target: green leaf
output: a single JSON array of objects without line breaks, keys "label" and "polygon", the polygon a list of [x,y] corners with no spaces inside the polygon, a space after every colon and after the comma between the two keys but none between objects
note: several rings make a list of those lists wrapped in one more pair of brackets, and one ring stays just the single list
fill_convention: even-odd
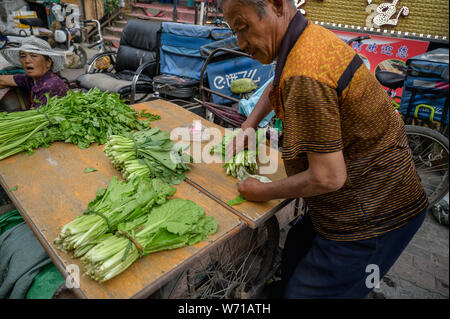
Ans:
[{"label": "green leaf", "polygon": [[84,173],[88,173],[98,171],[97,169],[93,168],[86,168],[84,171]]},{"label": "green leaf", "polygon": [[240,204],[247,201],[246,200],[242,195],[243,194],[239,194],[239,197],[238,195],[235,199],[231,200],[230,200],[226,203],[231,206]]},{"label": "green leaf", "polygon": [[142,110],[139,114],[140,117],[148,118],[150,120],[148,121],[153,121],[161,119],[160,118],[160,116],[155,114],[150,113],[145,110]]},{"label": "green leaf", "polygon": [[18,185],[17,185],[13,187],[8,190],[9,192],[16,191],[18,189]]}]

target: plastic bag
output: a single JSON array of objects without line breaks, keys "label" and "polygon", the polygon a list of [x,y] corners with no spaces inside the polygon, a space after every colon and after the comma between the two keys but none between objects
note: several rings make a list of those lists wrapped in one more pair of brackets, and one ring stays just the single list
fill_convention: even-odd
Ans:
[{"label": "plastic bag", "polygon": [[[253,110],[256,104],[259,100],[262,94],[269,83],[273,81],[273,76],[267,81],[248,99],[241,99],[239,102],[239,107],[238,112],[248,117]],[[269,122],[275,114],[273,110],[259,123],[259,127],[265,127]]]}]

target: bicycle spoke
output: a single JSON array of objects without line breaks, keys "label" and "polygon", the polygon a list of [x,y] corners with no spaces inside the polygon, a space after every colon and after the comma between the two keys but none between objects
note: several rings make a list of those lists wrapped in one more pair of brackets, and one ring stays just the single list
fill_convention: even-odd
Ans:
[{"label": "bicycle spoke", "polygon": [[442,171],[447,168],[446,167],[443,163],[443,165],[430,167],[428,168],[417,168],[416,166],[417,171],[419,171],[421,173],[430,173],[437,172],[441,173],[442,176],[446,174],[442,174]]}]

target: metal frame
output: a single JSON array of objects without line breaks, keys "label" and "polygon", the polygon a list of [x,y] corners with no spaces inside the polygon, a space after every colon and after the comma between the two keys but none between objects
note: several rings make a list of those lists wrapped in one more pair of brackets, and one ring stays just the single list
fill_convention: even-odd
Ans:
[{"label": "metal frame", "polygon": [[[145,63],[139,66],[139,67],[136,71],[131,84],[131,89],[130,96],[131,94],[130,103],[133,104],[136,102],[135,98],[136,92],[136,88],[138,80],[143,71],[151,65],[157,63],[156,60],[151,60],[153,61],[148,61]],[[99,58],[105,56],[111,56],[113,59],[117,54],[118,53],[113,51],[109,51],[107,52],[99,53],[92,57],[88,64],[87,74],[94,74],[93,70],[94,62]]]},{"label": "metal frame", "polygon": [[131,102],[130,100],[131,105],[133,105],[135,101],[136,87],[138,79],[143,71],[148,67],[153,64],[156,64],[156,60],[152,60],[154,61],[148,61],[145,63],[139,66],[139,67],[136,71],[132,81],[131,88]]},{"label": "metal frame", "polygon": [[220,52],[224,52],[235,55],[240,56],[251,58],[251,56],[243,52],[230,49],[226,48],[217,48],[210,53],[205,61],[201,70],[200,77],[199,91],[200,91],[202,101],[205,102],[206,97],[205,95],[205,91],[219,96],[230,100],[236,103],[238,103],[240,100],[223,94],[206,87],[203,84],[204,75],[207,66],[216,53]]}]

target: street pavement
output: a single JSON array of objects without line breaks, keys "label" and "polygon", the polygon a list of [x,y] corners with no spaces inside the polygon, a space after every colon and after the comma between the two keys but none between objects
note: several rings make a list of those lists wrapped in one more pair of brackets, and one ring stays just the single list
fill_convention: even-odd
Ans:
[{"label": "street pavement", "polygon": [[385,277],[383,278],[379,289],[375,289],[371,297],[375,298],[398,299],[449,299],[449,227],[439,224],[429,211],[424,222],[407,247]]},{"label": "street pavement", "polygon": [[[66,68],[64,69],[60,72],[62,77],[64,77],[70,81],[74,81],[79,76],[87,72],[87,66],[86,64],[83,68],[77,69],[70,69]],[[84,45],[82,45],[85,50],[87,54],[87,61],[89,61],[93,56],[99,52],[97,49],[90,49],[88,48]]]}]

